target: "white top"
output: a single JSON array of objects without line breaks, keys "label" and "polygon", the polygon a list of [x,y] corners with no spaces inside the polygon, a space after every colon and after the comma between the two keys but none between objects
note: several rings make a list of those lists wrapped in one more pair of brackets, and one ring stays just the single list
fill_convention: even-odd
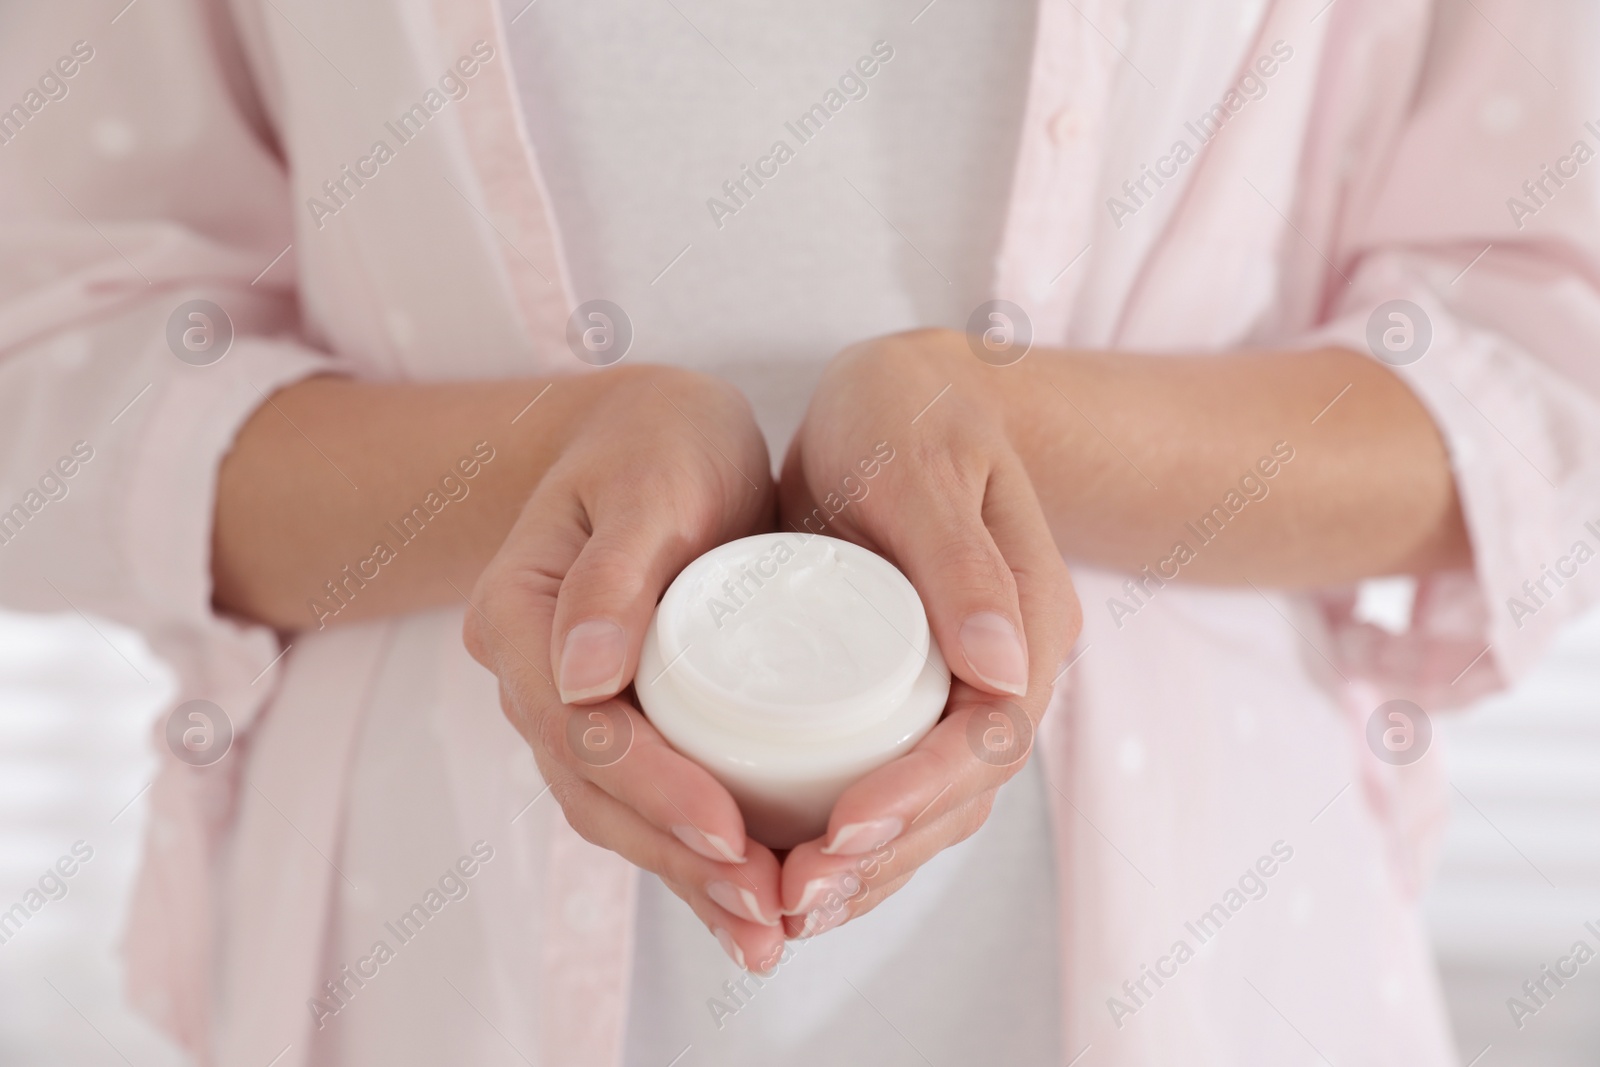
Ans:
[{"label": "white top", "polygon": [[[724,375],[747,392],[767,433],[776,465],[825,360],[843,346],[871,336],[917,327],[962,325],[989,293],[1026,89],[1033,16],[1030,6],[942,3],[912,25],[902,5],[829,0],[797,8],[768,1],[694,7],[652,0],[542,1],[509,24],[511,57],[579,299],[607,298],[625,308],[636,330],[629,361],[686,364]],[[716,218],[707,201],[735,204],[723,185],[745,178],[737,212]],[[744,168],[778,171],[758,188]],[[793,152],[782,165],[771,159],[780,140]],[[810,109],[838,105],[824,125]],[[505,0],[508,22],[526,1]]]},{"label": "white top", "polygon": [[[982,5],[948,0],[912,24],[913,9],[835,0],[795,8],[765,0],[718,6],[639,0],[506,1],[513,62],[580,298],[609,298],[628,312],[636,335],[628,360],[689,365],[728,377],[751,397],[777,464],[826,359],[850,341],[918,326],[961,326],[988,293],[1026,85],[1033,13],[1029,5]],[[685,1065],[862,1062],[924,1066],[925,1061],[1059,1064],[1056,897],[1041,777],[1032,765],[1003,791],[985,828],[940,856],[872,914],[799,946],[793,959],[742,1004],[721,987],[738,973],[692,912],[653,877],[642,883],[627,1060],[630,1067],[661,1067],[690,1044]]]}]

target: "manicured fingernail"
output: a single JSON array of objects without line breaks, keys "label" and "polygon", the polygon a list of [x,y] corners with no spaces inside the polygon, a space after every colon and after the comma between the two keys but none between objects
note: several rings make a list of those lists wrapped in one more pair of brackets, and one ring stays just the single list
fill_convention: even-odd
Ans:
[{"label": "manicured fingernail", "polygon": [[794,907],[784,909],[784,915],[789,916],[799,916],[805,914],[816,902],[830,881],[827,877],[819,877],[808,881],[803,888],[798,902]]},{"label": "manicured fingernail", "polygon": [[801,940],[817,936],[842,924],[850,916],[847,904],[840,903],[838,907],[831,909],[825,906],[816,907],[807,913],[804,925],[796,938]]},{"label": "manicured fingernail", "polygon": [[896,817],[846,824],[836,833],[830,843],[821,849],[824,854],[835,855],[858,855],[869,851],[899,836],[905,827],[902,819]]},{"label": "manicured fingernail", "polygon": [[780,942],[754,969],[754,973],[763,978],[771,976],[783,960],[784,955],[790,950],[787,940]]},{"label": "manicured fingernail", "polygon": [[1027,691],[1028,671],[1027,651],[1014,625],[1002,615],[991,612],[980,612],[967,618],[959,630],[959,639],[963,655],[972,671],[987,685],[1013,695],[1022,696]]},{"label": "manicured fingernail", "polygon": [[804,915],[817,905],[825,893],[830,890],[839,891],[839,879],[837,874],[810,879],[803,888],[799,900],[792,909],[785,909],[784,914],[792,916]]},{"label": "manicured fingernail", "polygon": [[615,623],[605,619],[591,619],[578,624],[569,631],[564,643],[558,671],[559,694],[564,703],[571,704],[598,697],[610,697],[621,689],[627,649],[627,637],[622,628]]},{"label": "manicured fingernail", "polygon": [[786,909],[783,914],[787,916],[808,916],[818,910],[832,912],[846,911],[849,902],[863,894],[867,884],[855,870],[845,870],[811,879],[804,886],[799,900],[792,909]]},{"label": "manicured fingernail", "polygon": [[742,864],[748,860],[746,856],[734,850],[725,839],[717,835],[706,834],[688,825],[679,824],[671,827],[672,833],[689,848],[704,857],[715,861]]},{"label": "manicured fingernail", "polygon": [[762,913],[758,899],[750,889],[737,886],[729,882],[720,880],[709,883],[706,888],[707,894],[715,903],[737,916],[767,926],[777,926],[781,922],[781,918],[769,918]]},{"label": "manicured fingernail", "polygon": [[718,927],[714,932],[719,943],[731,960],[742,970],[747,969],[743,952],[729,931],[724,928]]}]

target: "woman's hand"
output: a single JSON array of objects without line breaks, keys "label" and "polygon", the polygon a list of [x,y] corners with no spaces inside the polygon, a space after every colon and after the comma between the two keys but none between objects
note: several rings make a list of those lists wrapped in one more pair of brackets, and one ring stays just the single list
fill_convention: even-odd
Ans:
[{"label": "woman's hand", "polygon": [[997,788],[1021,768],[1058,672],[1080,629],[1081,616],[1071,583],[1024,467],[1009,439],[996,381],[1009,371],[977,360],[962,334],[929,330],[882,338],[846,349],[825,373],[784,465],[779,493],[782,526],[849,539],[881,553],[904,571],[924,600],[933,634],[954,676],[947,714],[913,750],[850,787],[834,807],[826,837],[796,846],[784,861],[782,881],[787,932],[807,937],[871,910],[939,851],[973,834],[989,814]]},{"label": "woman's hand", "polygon": [[685,565],[715,545],[770,528],[773,496],[766,445],[742,396],[716,379],[667,368],[640,367],[605,371],[616,379],[580,422],[527,502],[509,535],[478,581],[463,631],[469,651],[500,678],[503,712],[531,746],[539,769],[572,826],[585,838],[654,873],[688,903],[739,965],[762,970],[781,952],[779,862],[767,848],[747,839],[737,803],[709,773],[670,748],[624,692],[633,679],[645,630],[662,591]]}]

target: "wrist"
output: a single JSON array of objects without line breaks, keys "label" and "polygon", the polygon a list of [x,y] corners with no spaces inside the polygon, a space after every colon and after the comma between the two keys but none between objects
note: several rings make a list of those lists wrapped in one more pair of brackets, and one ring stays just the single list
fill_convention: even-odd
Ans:
[{"label": "wrist", "polygon": [[1070,349],[1043,349],[1036,347],[1022,359],[1008,366],[990,366],[974,359],[990,403],[997,410],[1006,435],[1015,450],[1026,460],[1060,448],[1064,443],[1078,447],[1080,431],[1090,430],[1074,408],[1083,409],[1085,399],[1097,386],[1082,354]]},{"label": "wrist", "polygon": [[638,470],[672,453],[698,461],[692,468],[677,465],[671,476],[704,479],[700,484],[722,493],[718,513],[727,515],[737,529],[770,510],[772,491],[771,465],[765,440],[746,398],[730,383],[713,375],[674,366],[642,364],[609,369],[554,383],[557,390],[565,387],[561,413],[532,447],[543,453],[543,473],[560,464],[560,478],[591,486],[594,464],[612,462]]},{"label": "wrist", "polygon": [[1119,405],[1116,368],[1099,353],[1074,349],[1037,347],[1018,363],[1004,367],[984,367],[996,407],[1001,411],[1006,438],[1030,474],[1041,501],[1049,501],[1053,510],[1068,508],[1076,511],[1086,506],[1106,480],[1127,474],[1127,464],[1109,438]]},{"label": "wrist", "polygon": [[512,401],[495,400],[495,412],[511,411],[508,442],[529,494],[584,433],[613,420],[627,417],[623,410],[677,373],[674,369],[647,365],[632,365],[542,379],[530,379],[507,383]]}]

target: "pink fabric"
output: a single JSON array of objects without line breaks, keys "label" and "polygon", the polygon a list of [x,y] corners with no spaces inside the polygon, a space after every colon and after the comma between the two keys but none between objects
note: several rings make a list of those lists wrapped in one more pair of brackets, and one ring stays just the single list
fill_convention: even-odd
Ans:
[{"label": "pink fabric", "polygon": [[503,267],[512,282],[527,333],[535,339],[547,364],[572,363],[563,359],[565,321],[575,301],[564,267],[559,235],[532,143],[521,133],[526,127],[500,24],[500,7],[493,3],[465,4],[435,0],[434,10],[445,39],[456,43],[446,54],[465,53],[474,41],[494,41],[501,57],[497,65],[485,68],[481,75],[483,90],[463,112],[462,128],[470,156],[470,170],[485,194],[484,211],[499,229]]},{"label": "pink fabric", "polygon": [[[1430,355],[1403,371],[1448,440],[1476,549],[1476,572],[1424,582],[1411,632],[1394,637],[1353,622],[1347,590],[1312,598],[1169,589],[1122,629],[1101,610],[1122,577],[1082,570],[1086,637],[1043,737],[1061,867],[1066,1054],[1094,1045],[1096,1063],[1281,1061],[1304,1047],[1266,1035],[1242,976],[1335,1056],[1350,1034],[1321,1020],[1358,1017],[1390,1063],[1448,1062],[1436,990],[1387,999],[1381,973],[1426,975],[1428,953],[1411,907],[1438,807],[1424,775],[1377,766],[1359,738],[1364,715],[1379,696],[1409,695],[1435,709],[1525,673],[1560,625],[1600,599],[1600,568],[1585,569],[1518,626],[1504,603],[1600,516],[1600,226],[1592,177],[1572,182],[1518,227],[1504,200],[1587,131],[1597,35],[1589,14],[1508,0],[1144,3],[1165,28],[1131,27],[1119,0],[1044,0],[997,291],[1028,307],[1044,343],[1185,351],[1339,343],[1362,351],[1369,311],[1401,296],[1425,307],[1435,330]],[[210,1065],[301,1064],[334,871],[304,847],[335,848],[344,768],[386,635],[382,623],[300,637],[286,660],[252,683],[280,649],[273,633],[212,614],[207,560],[215,467],[262,394],[320,371],[423,380],[579,370],[560,337],[570,297],[556,233],[519,115],[494,2],[167,0],[86,29],[68,8],[15,5],[0,17],[0,70],[41,71],[82,37],[95,49],[91,60],[0,149],[0,483],[19,493],[78,438],[96,447],[66,501],[49,504],[0,553],[0,598],[15,610],[89,610],[139,628],[180,674],[180,699],[212,698],[232,715],[243,757],[202,773],[171,760],[152,792],[154,815],[127,943],[132,996]],[[614,1065],[625,1019],[633,870],[573,836],[551,803],[529,811],[548,823],[540,1052],[545,1063]],[[1225,883],[1278,836],[1293,837],[1300,865],[1281,893],[1342,887],[1313,901],[1324,926],[1273,928],[1219,947],[1208,978],[1171,983],[1145,1017],[1112,1027],[1104,1003],[1206,900],[1192,886]],[[481,39],[496,55],[392,163],[319,226],[306,205],[396,114]],[[1295,54],[1212,143],[1119,228],[1105,204],[1279,38]],[[169,311],[196,295],[222,303],[239,331],[232,353],[210,368],[179,364],[163,340]],[[1369,887],[1340,865],[1377,841],[1394,857]],[[611,921],[591,930],[560,911],[572,887],[603,905]],[[1363,783],[1311,819],[1338,788]]]}]

